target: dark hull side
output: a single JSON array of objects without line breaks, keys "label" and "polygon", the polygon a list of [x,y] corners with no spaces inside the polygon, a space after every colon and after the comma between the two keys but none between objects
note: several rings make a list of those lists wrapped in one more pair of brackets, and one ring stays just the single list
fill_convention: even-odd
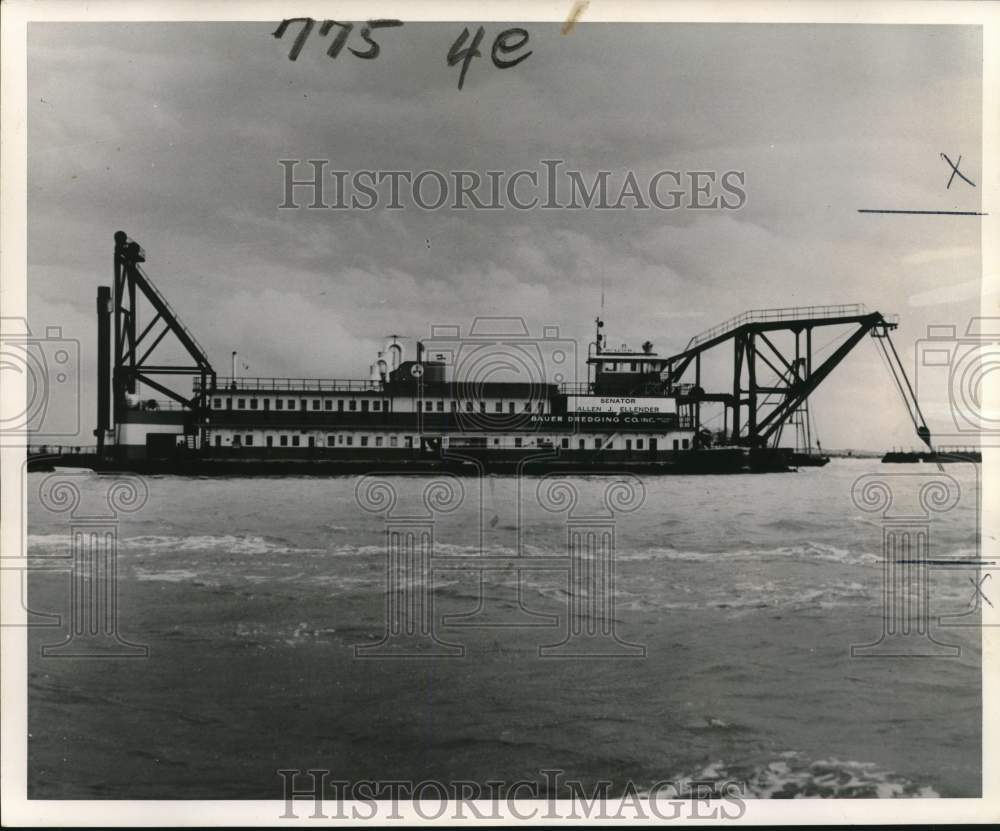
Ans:
[{"label": "dark hull side", "polygon": [[789,464],[798,467],[822,467],[829,463],[830,457],[821,455],[801,453],[789,453]]},{"label": "dark hull side", "polygon": [[926,451],[890,451],[883,456],[881,460],[884,463],[910,464],[927,462],[932,463],[965,462],[981,463],[981,451],[948,452],[941,453]]},{"label": "dark hull side", "polygon": [[362,475],[372,473],[387,475],[414,475],[444,472],[460,475],[544,475],[561,472],[577,474],[610,475],[625,472],[653,475],[681,475],[786,472],[794,469],[787,452],[776,450],[749,451],[739,448],[720,448],[664,454],[652,459],[622,454],[602,456],[596,454],[550,453],[513,454],[483,453],[410,454],[391,457],[384,453],[373,453],[367,457],[356,454],[349,458],[311,455],[274,457],[229,455],[207,457],[192,453],[152,459],[101,460],[91,455],[46,456],[29,459],[28,471],[52,470],[56,467],[80,467],[102,472],[130,472],[154,475],[160,474],[200,476],[337,475]]}]

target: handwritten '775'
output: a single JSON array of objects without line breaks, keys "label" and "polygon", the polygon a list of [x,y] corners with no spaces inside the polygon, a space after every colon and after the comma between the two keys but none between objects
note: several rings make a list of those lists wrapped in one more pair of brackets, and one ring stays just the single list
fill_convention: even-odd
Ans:
[{"label": "handwritten '775'", "polygon": [[[325,37],[336,27],[337,31],[325,53],[332,59],[336,59],[346,46],[350,53],[360,59],[373,60],[381,54],[381,46],[374,36],[375,30],[402,27],[404,22],[394,19],[378,19],[365,22],[354,40],[360,48],[347,45],[355,29],[355,23],[325,20],[319,24],[319,35]],[[524,51],[529,39],[529,33],[524,28],[512,27],[499,32],[493,40],[490,55],[493,65],[498,69],[508,69],[521,63],[533,54],[532,50]],[[470,30],[466,26],[449,49],[446,58],[449,68],[461,64],[457,89],[462,90],[471,61],[483,55],[479,48],[486,34],[485,27],[479,25],[469,45],[465,45],[470,37]],[[315,27],[317,21],[311,18],[293,18],[283,20],[271,36],[281,40],[291,24],[300,22],[302,26],[293,42],[288,56],[291,61],[296,61]]]}]

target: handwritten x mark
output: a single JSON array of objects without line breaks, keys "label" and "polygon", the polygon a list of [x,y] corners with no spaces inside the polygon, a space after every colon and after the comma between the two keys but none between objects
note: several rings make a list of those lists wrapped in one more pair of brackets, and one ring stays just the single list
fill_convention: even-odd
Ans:
[{"label": "handwritten x mark", "polygon": [[962,159],[961,155],[958,156],[957,162],[952,162],[946,154],[942,153],[939,156],[951,167],[952,172],[947,184],[946,189],[950,189],[953,179],[957,175],[964,181],[972,187],[976,187],[975,183],[973,182],[960,172],[958,168]]},{"label": "handwritten x mark", "polygon": [[975,606],[978,598],[980,597],[993,609],[993,604],[989,599],[982,591],[982,586],[986,579],[992,576],[988,573],[982,576],[978,583],[971,577],[968,578],[969,582],[974,586],[974,593],[970,601],[970,605]]}]

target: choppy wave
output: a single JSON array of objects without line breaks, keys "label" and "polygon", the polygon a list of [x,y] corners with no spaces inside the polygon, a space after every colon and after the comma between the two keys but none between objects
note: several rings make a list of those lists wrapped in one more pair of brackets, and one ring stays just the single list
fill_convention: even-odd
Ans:
[{"label": "choppy wave", "polygon": [[190,581],[195,579],[199,576],[196,572],[186,569],[169,569],[157,572],[153,572],[142,569],[137,569],[135,575],[137,580],[144,582],[167,582],[176,583]]},{"label": "choppy wave", "polygon": [[[226,535],[144,535],[122,538],[118,541],[119,550],[127,551],[140,549],[146,553],[222,551],[235,554],[262,555],[268,554],[319,553],[328,549],[295,546],[284,540],[255,535],[244,536]],[[30,534],[27,541],[29,553],[56,550],[69,550],[73,541],[69,534]]]},{"label": "choppy wave", "polygon": [[[722,551],[679,549],[668,546],[651,546],[636,548],[619,548],[614,555],[621,562],[656,560],[699,563],[704,562],[752,561],[767,562],[789,560],[807,563],[836,563],[848,565],[875,566],[881,564],[881,554],[852,550],[820,542],[805,541],[801,543],[771,547],[738,547]],[[385,552],[384,544],[339,544],[324,546],[301,546],[281,538],[258,535],[211,534],[171,535],[154,534],[119,538],[119,546],[123,551],[140,549],[148,553],[175,551],[183,552],[222,551],[235,554],[261,555],[272,554],[303,554],[366,555]],[[519,548],[492,543],[484,545],[452,543],[436,539],[433,553],[445,557],[465,557],[486,556],[515,558],[521,556],[564,556],[567,550],[524,543]],[[42,553],[69,550],[72,541],[69,534],[29,534],[27,541],[29,553]],[[951,558],[975,557],[979,553],[974,549],[966,548],[957,551],[935,552],[935,556]]]},{"label": "choppy wave", "polygon": [[854,551],[823,543],[807,541],[799,544],[757,548],[743,547],[725,551],[682,550],[670,547],[651,547],[640,549],[628,549],[618,552],[618,558],[623,561],[661,559],[669,561],[692,562],[727,561],[756,561],[765,562],[788,559],[803,562],[826,562],[850,565],[875,566],[881,562],[881,555]]},{"label": "choppy wave", "polygon": [[[745,614],[757,609],[825,609],[872,600],[880,589],[877,572],[882,556],[815,542],[717,552],[666,548],[627,548],[615,554],[622,564],[615,593],[618,612],[722,610],[730,614]],[[138,581],[233,586],[240,584],[313,584],[340,594],[382,590],[385,569],[378,562],[386,555],[383,541],[366,544],[330,541],[325,547],[304,547],[280,537],[258,535],[154,534],[127,537],[119,540],[119,551]],[[566,576],[552,560],[565,557],[565,549],[526,544],[519,548],[487,542],[484,546],[435,541],[435,575],[414,574],[409,582],[413,586],[426,584],[446,591],[450,585],[461,596],[478,590],[465,584],[476,577],[476,557],[491,557],[485,580],[495,588],[521,585],[550,601],[564,602],[567,597]],[[643,561],[762,565],[761,569],[743,568],[720,579],[716,576],[683,578],[642,567]],[[937,602],[962,607],[971,593],[964,576],[936,571],[932,579]],[[72,540],[69,534],[29,534],[28,556],[67,555]],[[779,566],[784,562],[864,567],[856,581],[849,573],[818,570],[809,580],[786,579]],[[535,556],[544,557],[549,568],[517,569]],[[325,564],[327,558],[354,560],[360,565],[340,568]],[[952,551],[950,557],[975,556],[975,550]],[[452,569],[441,569],[450,558]]]},{"label": "choppy wave", "polygon": [[[118,544],[121,551],[140,550],[146,553],[175,552],[209,552],[220,551],[236,554],[260,555],[273,554],[311,554],[320,553],[349,556],[356,555],[385,554],[385,544],[357,544],[343,543],[322,547],[293,545],[286,540],[256,535],[141,535],[118,539]],[[443,557],[469,557],[484,556],[515,558],[519,556],[539,556],[554,553],[560,555],[566,552],[551,552],[537,546],[523,545],[520,550],[510,546],[491,544],[484,546],[435,541],[434,554]],[[28,536],[28,552],[67,551],[73,542],[69,534],[32,534]]]},{"label": "choppy wave", "polygon": [[759,583],[739,582],[730,584],[722,583],[712,586],[696,588],[685,585],[671,585],[668,594],[649,591],[638,594],[622,590],[615,593],[619,610],[636,610],[656,609],[670,611],[694,611],[711,608],[739,612],[769,608],[828,608],[858,601],[868,601],[872,596],[872,587],[856,582],[839,581],[810,587],[767,581]]},{"label": "choppy wave", "polygon": [[780,754],[779,758],[760,763],[741,763],[729,764],[718,761],[693,774],[688,773],[674,778],[678,782],[733,782],[742,787],[742,795],[747,798],[869,798],[936,797],[941,796],[932,787],[911,780],[892,771],[881,768],[875,763],[839,759],[835,757],[810,761],[798,753],[790,751]]}]

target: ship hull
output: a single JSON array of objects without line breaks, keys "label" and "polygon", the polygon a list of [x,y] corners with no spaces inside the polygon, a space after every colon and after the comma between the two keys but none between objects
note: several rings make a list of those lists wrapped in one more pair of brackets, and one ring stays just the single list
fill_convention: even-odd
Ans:
[{"label": "ship hull", "polygon": [[828,464],[831,459],[827,456],[804,453],[792,453],[789,457],[789,463],[797,467],[822,467]]},{"label": "ship hull", "polygon": [[794,469],[786,452],[765,450],[751,451],[741,448],[716,448],[656,454],[644,458],[638,454],[614,451],[603,454],[569,452],[495,453],[390,454],[385,452],[347,455],[287,454],[268,456],[263,454],[203,456],[196,453],[179,453],[159,458],[131,459],[98,459],[92,456],[70,456],[45,459],[48,465],[82,467],[101,472],[130,472],[146,474],[245,476],[360,475],[375,473],[386,475],[422,475],[444,472],[460,475],[542,475],[561,472],[594,475],[628,472],[649,475],[682,475],[786,472]]}]

